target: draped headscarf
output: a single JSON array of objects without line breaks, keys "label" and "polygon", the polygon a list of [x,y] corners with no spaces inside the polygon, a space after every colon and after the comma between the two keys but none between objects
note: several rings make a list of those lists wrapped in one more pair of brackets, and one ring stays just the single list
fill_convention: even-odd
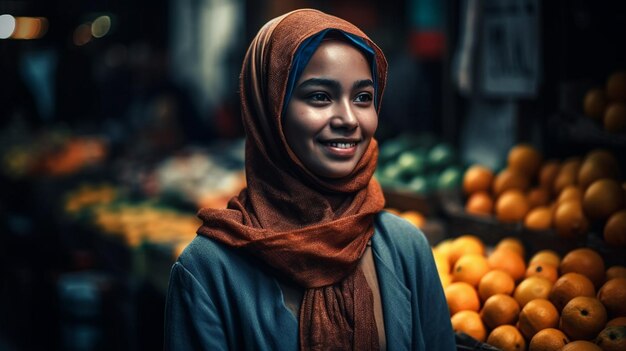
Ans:
[{"label": "draped headscarf", "polygon": [[377,329],[374,317],[372,292],[358,263],[374,231],[374,217],[385,205],[380,186],[372,177],[376,167],[378,151],[377,142],[373,139],[352,173],[346,177],[333,179],[316,176],[305,167],[290,148],[282,130],[281,121],[288,81],[296,53],[303,41],[327,29],[332,29],[361,38],[374,52],[374,59],[376,90],[375,102],[378,110],[386,81],[387,63],[381,50],[359,29],[345,20],[311,9],[300,9],[271,20],[262,27],[250,45],[244,60],[240,77],[240,92],[243,121],[246,133],[245,164],[247,187],[230,200],[226,209],[201,209],[198,216],[204,221],[198,233],[257,257],[281,275],[302,286],[305,290],[299,316],[300,346],[301,350],[363,350],[378,349]]}]

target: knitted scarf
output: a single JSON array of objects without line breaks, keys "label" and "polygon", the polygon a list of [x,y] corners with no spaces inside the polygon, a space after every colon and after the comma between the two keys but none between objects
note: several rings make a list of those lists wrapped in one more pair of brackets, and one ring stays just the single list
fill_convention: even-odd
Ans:
[{"label": "knitted scarf", "polygon": [[305,290],[299,316],[300,350],[378,350],[378,340],[373,308],[373,295],[358,263],[374,231],[374,217],[385,205],[380,186],[372,177],[376,167],[378,151],[376,140],[372,140],[362,158],[349,176],[336,179],[320,178],[306,169],[288,145],[281,126],[281,121],[288,80],[295,53],[303,41],[326,29],[335,29],[362,38],[375,52],[376,83],[376,105],[379,110],[386,79],[387,63],[381,50],[360,30],[349,22],[316,10],[300,9],[273,19],[263,26],[250,45],[244,60],[240,77],[240,90],[243,121],[246,133],[245,164],[247,187],[230,200],[226,209],[201,209],[198,215],[204,221],[198,233],[255,256],[264,262],[279,274],[301,285]]}]

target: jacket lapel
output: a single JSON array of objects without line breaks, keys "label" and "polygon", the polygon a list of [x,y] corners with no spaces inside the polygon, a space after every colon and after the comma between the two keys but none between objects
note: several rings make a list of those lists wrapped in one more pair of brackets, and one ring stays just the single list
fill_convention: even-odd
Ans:
[{"label": "jacket lapel", "polygon": [[376,266],[377,276],[380,288],[381,299],[387,344],[387,349],[394,350],[410,350],[411,346],[412,316],[411,293],[398,278],[394,269],[389,251],[384,242],[376,239],[376,235],[373,236],[373,252]]}]

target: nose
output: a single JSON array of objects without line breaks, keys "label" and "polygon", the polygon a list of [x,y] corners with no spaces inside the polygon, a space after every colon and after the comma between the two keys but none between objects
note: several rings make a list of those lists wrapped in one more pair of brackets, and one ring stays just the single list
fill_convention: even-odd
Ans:
[{"label": "nose", "polygon": [[330,124],[331,128],[340,129],[352,130],[358,127],[359,123],[357,115],[353,109],[354,107],[351,102],[345,102],[345,101],[340,104],[338,104],[331,119]]}]

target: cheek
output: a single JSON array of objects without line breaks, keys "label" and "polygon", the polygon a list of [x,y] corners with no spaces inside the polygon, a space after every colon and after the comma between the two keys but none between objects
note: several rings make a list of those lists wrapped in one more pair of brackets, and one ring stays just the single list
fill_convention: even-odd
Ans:
[{"label": "cheek", "polygon": [[363,131],[364,136],[371,138],[373,136],[377,129],[378,125],[378,115],[374,112],[373,112],[364,116],[361,121],[361,127]]}]

